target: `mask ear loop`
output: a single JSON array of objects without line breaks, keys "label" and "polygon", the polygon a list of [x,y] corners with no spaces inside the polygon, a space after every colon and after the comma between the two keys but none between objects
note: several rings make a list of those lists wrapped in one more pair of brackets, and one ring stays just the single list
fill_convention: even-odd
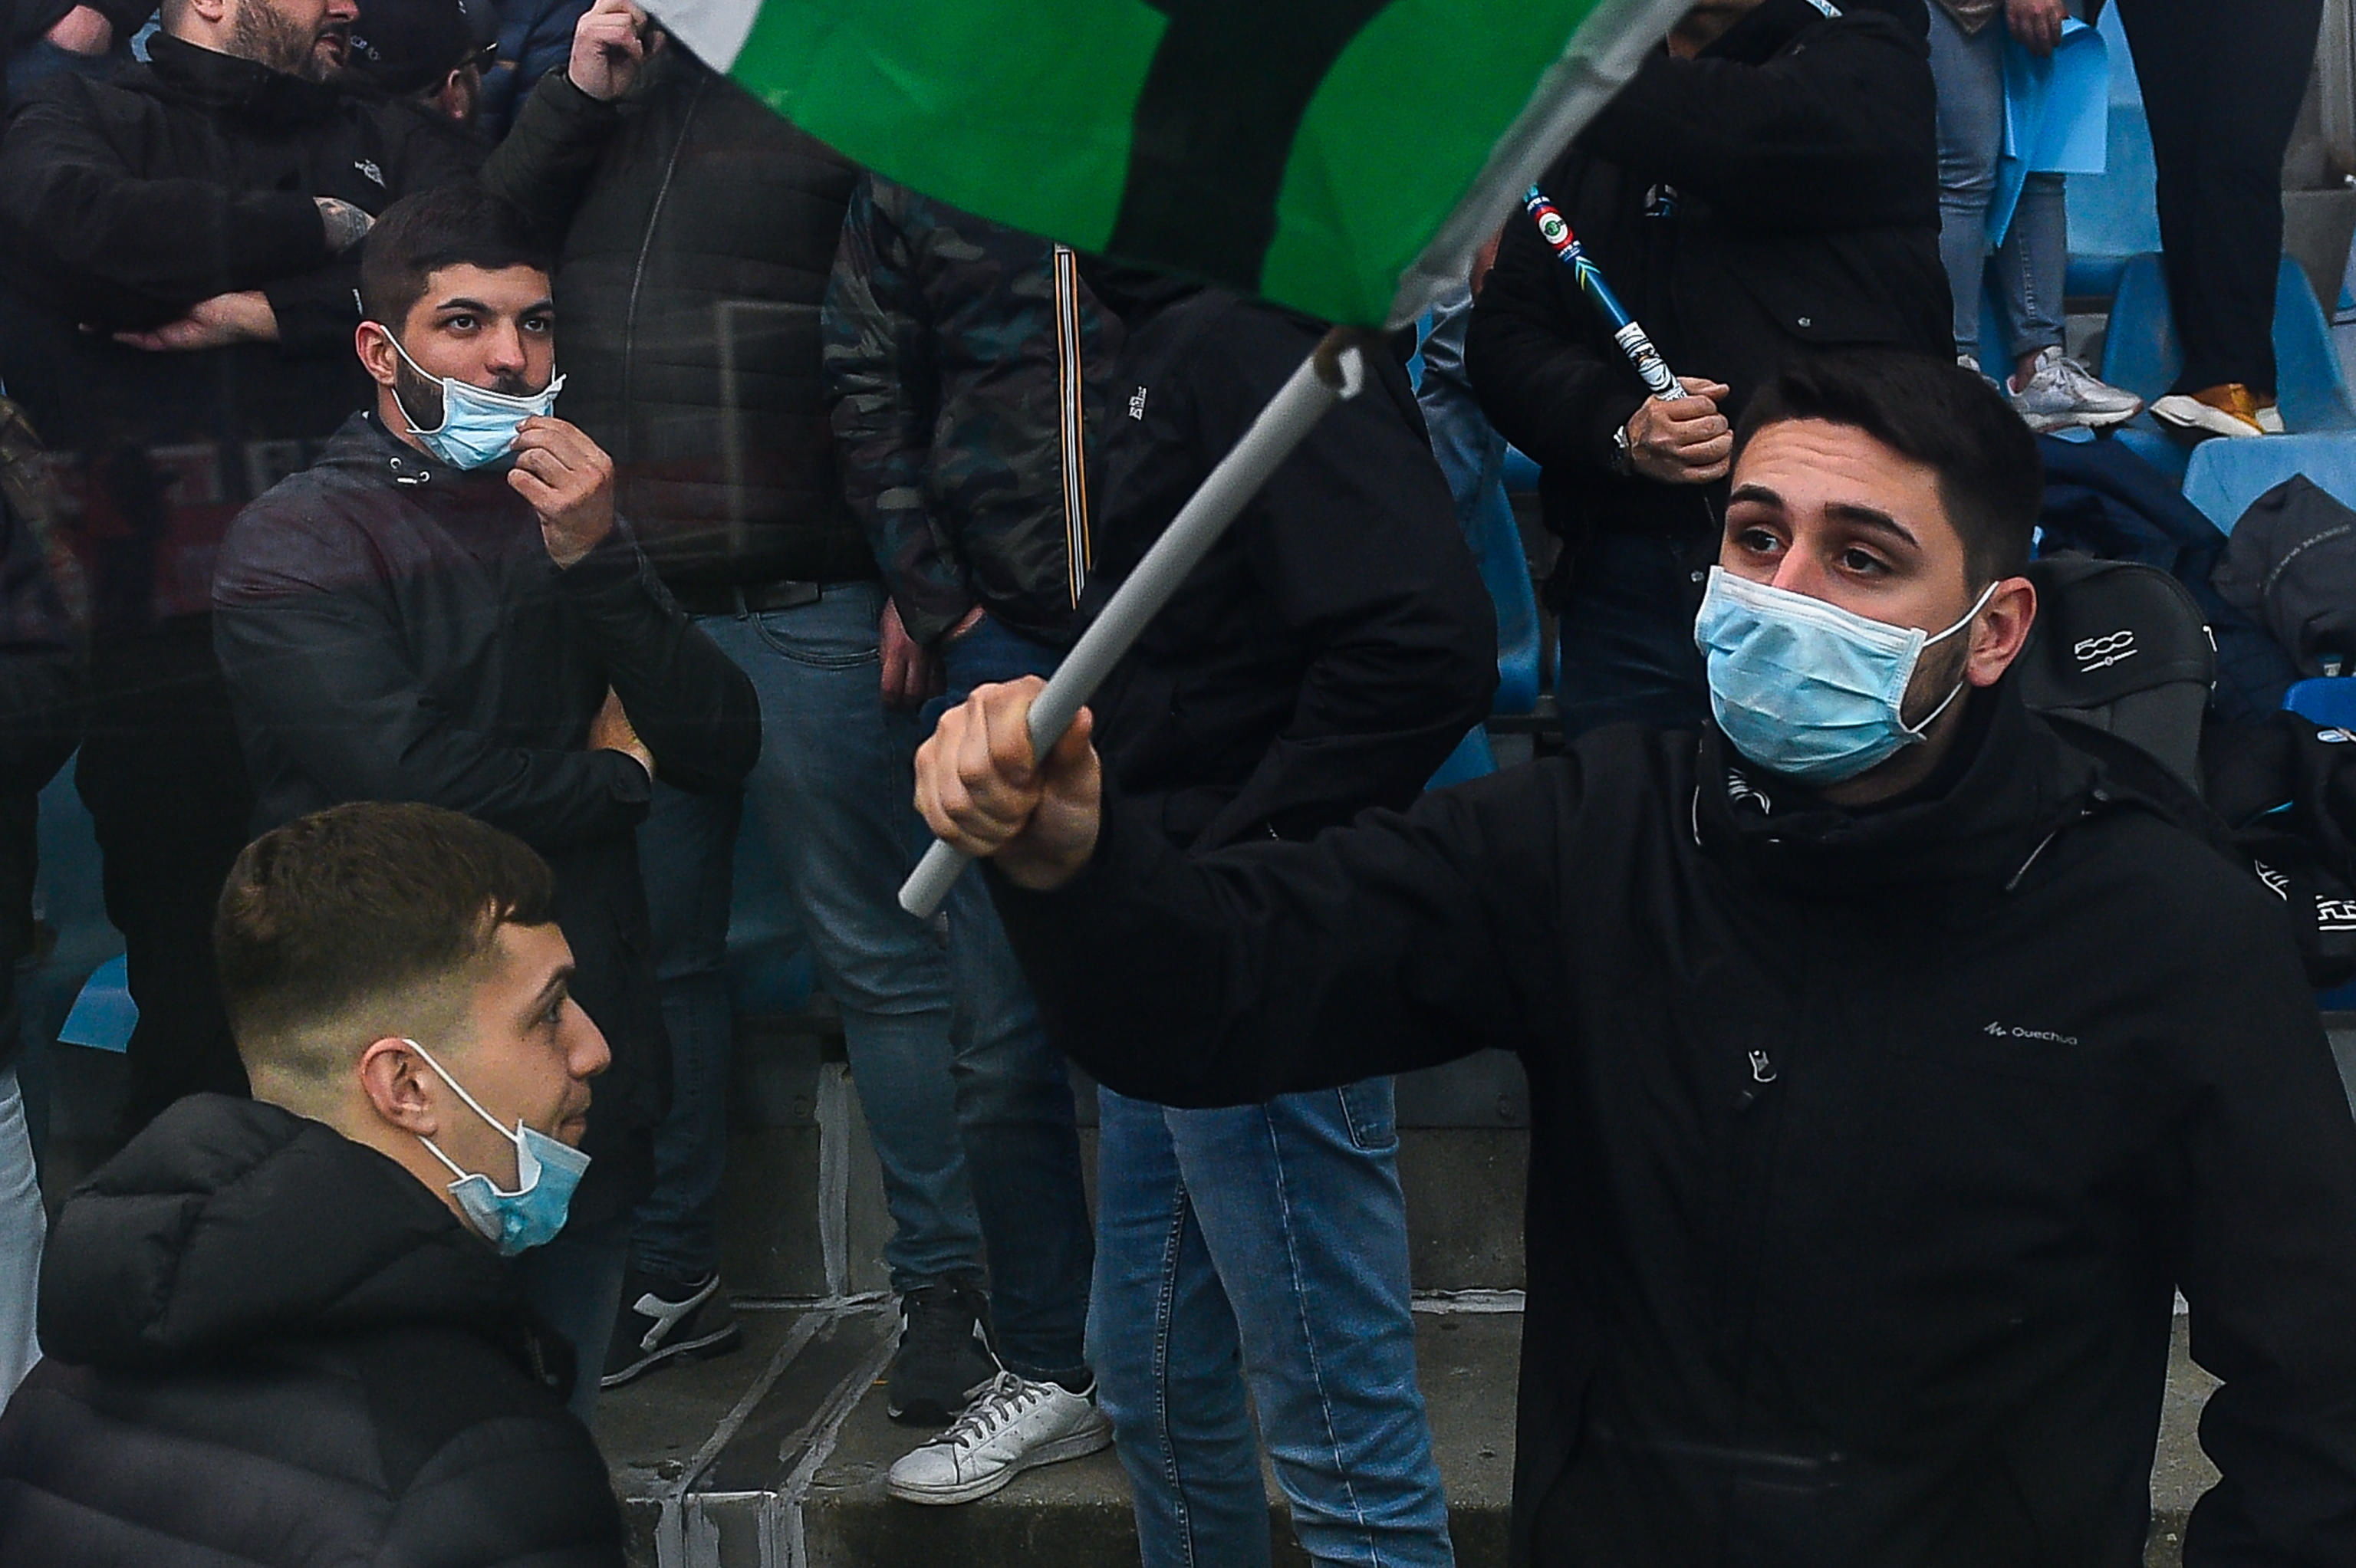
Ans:
[{"label": "mask ear loop", "polygon": [[[1956,684],[1936,708],[1917,725],[1902,726],[1910,735],[1919,740],[1955,699],[1968,684],[1968,677],[1959,677]],[[1927,647],[1950,636],[1970,624],[1992,597],[1998,583],[1991,582],[1971,609],[1957,622],[1935,636],[1927,639],[1922,646]]]},{"label": "mask ear loop", "polygon": [[[506,1128],[487,1113],[469,1093],[443,1069],[431,1053],[414,1040],[402,1037],[402,1042],[417,1052],[446,1084],[483,1120],[496,1131],[520,1149],[521,1140],[519,1135]],[[454,1165],[450,1168],[456,1173],[457,1168]],[[463,1178],[468,1173],[457,1172]]]},{"label": "mask ear loop", "polygon": [[[396,403],[401,410],[412,434],[422,436],[439,433],[447,427],[449,417],[447,388],[443,388],[444,400],[444,419],[430,430],[419,426],[402,400],[397,387],[392,389]],[[390,327],[382,323],[377,323],[404,364],[418,377],[439,384],[447,379],[431,377],[410,357]]]}]

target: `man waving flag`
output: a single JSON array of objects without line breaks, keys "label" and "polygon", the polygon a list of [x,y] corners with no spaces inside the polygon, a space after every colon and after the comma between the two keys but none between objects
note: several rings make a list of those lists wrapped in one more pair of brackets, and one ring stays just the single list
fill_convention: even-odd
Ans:
[{"label": "man waving flag", "polygon": [[[678,39],[814,136],[893,179],[982,217],[1123,261],[1193,276],[1337,324],[1337,330],[1277,395],[1101,612],[1029,714],[1033,743],[1043,755],[1201,555],[1324,411],[1358,389],[1361,370],[1350,332],[1404,325],[1465,275],[1472,255],[1570,135],[1607,101],[1684,11],[1688,0],[656,0],[651,8]],[[962,867],[962,858],[937,844],[901,894],[911,912],[929,916]]]}]

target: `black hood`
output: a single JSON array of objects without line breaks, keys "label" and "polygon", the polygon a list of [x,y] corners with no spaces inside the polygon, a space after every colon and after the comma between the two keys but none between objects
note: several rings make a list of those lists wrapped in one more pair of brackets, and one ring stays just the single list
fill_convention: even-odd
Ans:
[{"label": "black hood", "polygon": [[157,1372],[306,1337],[396,1326],[454,1323],[521,1349],[527,1319],[504,1264],[421,1181],[389,1159],[325,1125],[269,1104],[208,1093],[180,1100],[74,1192],[58,1220],[42,1263],[38,1330],[45,1352],[67,1363]]},{"label": "black hood", "polygon": [[1205,291],[1207,285],[1198,281],[1116,261],[1096,254],[1083,254],[1078,261],[1082,281],[1099,304],[1132,330],[1151,317]]}]

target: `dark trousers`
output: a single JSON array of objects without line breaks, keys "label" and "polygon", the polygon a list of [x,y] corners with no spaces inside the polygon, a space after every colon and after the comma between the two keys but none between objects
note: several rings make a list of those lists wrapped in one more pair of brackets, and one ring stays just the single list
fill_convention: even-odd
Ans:
[{"label": "dark trousers", "polygon": [[2173,390],[2186,392],[2237,381],[2264,395],[2276,390],[2272,331],[2278,257],[2282,247],[2281,167],[2316,49],[2322,0],[2118,0],[2151,128],[2158,175],[2158,212],[2174,319],[2184,350],[2184,367]]},{"label": "dark trousers", "polygon": [[128,1044],[129,1083],[123,1123],[127,1138],[178,1097],[204,1090],[244,1095],[249,1088],[228,1029],[214,965],[211,928],[220,887],[248,836],[254,804],[223,677],[212,652],[209,617],[185,617],[134,637],[102,638],[93,650],[90,721],[77,767],[77,789],[91,811],[103,859],[103,895],[108,916],[125,938],[128,987],[140,1016]]}]

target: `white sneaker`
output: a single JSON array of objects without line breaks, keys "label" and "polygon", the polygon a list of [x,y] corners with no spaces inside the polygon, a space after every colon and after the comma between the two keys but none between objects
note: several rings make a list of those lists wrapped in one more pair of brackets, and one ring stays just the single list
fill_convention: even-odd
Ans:
[{"label": "white sneaker", "polygon": [[1053,1382],[1032,1381],[1006,1371],[939,1437],[910,1452],[891,1467],[886,1482],[890,1495],[913,1503],[937,1505],[965,1503],[991,1495],[1026,1469],[1096,1453],[1112,1443],[1112,1428],[1091,1394],[1075,1393]]},{"label": "white sneaker", "polygon": [[2100,381],[2055,346],[2040,351],[2029,380],[2015,392],[2007,388],[2010,400],[2032,431],[2043,432],[2074,426],[2101,429],[2129,421],[2143,409],[2143,400],[2132,393]]}]

